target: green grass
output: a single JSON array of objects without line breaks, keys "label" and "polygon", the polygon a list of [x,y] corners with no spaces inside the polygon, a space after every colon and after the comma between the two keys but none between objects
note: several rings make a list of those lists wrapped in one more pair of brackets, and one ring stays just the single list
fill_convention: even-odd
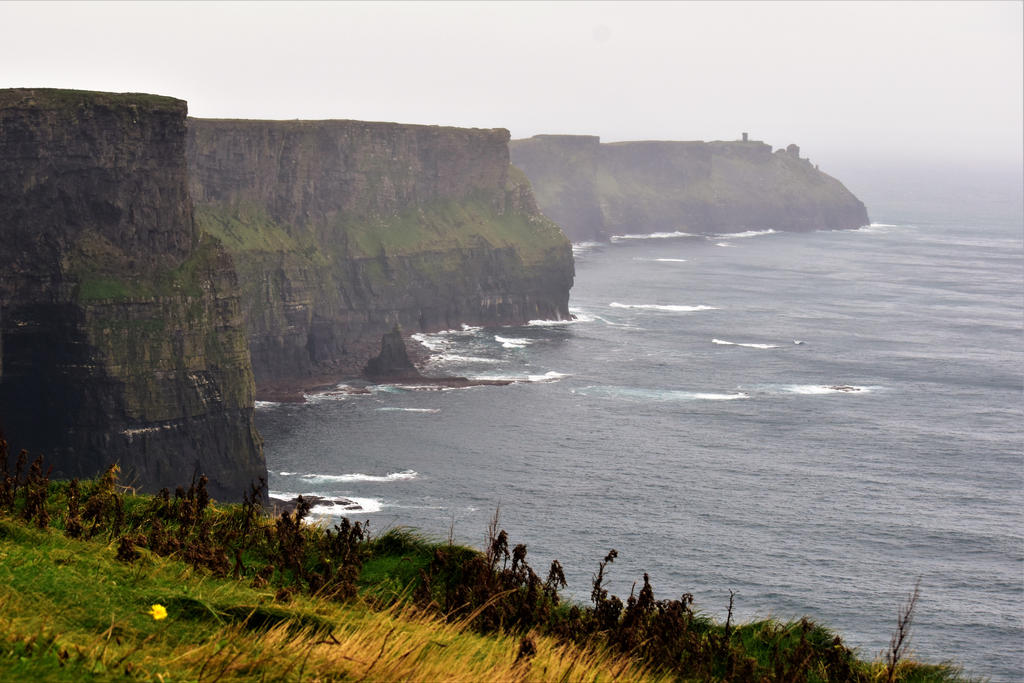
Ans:
[{"label": "green grass", "polygon": [[512,213],[496,214],[484,199],[467,199],[460,201],[440,201],[390,217],[374,219],[345,219],[338,222],[333,228],[347,239],[350,254],[355,257],[404,256],[420,252],[430,252],[482,247],[515,249],[525,265],[543,262],[551,252],[565,246],[565,238],[556,225],[540,217]]},{"label": "green grass", "polygon": [[[507,545],[493,533],[489,553],[426,539],[408,528],[391,529],[377,538],[359,540],[351,526],[294,525],[293,516],[276,521],[258,515],[254,506],[206,504],[202,484],[168,500],[122,494],[111,475],[76,488],[65,482],[47,484],[38,467],[28,478],[0,471],[0,680],[134,679],[139,680],[510,680],[856,681],[865,683],[888,680],[885,663],[860,661],[832,631],[805,620],[789,623],[766,620],[727,627],[706,616],[682,609],[669,629],[659,630],[660,613],[678,608],[669,601],[638,606],[631,600],[612,631],[588,628],[597,613],[574,603],[549,604],[541,619],[519,627],[510,618],[530,603],[525,586],[509,582],[525,565],[508,564]],[[966,681],[955,667],[906,661],[895,669],[894,681]],[[502,589],[480,604],[456,602],[451,613],[440,609],[454,591],[471,602],[475,588],[493,583]],[[153,619],[152,605],[165,607],[167,619]],[[498,626],[486,626],[489,614],[504,614]],[[512,610],[493,612],[507,601]],[[329,566],[341,581],[331,583]]]},{"label": "green grass", "polygon": [[82,304],[152,299],[158,297],[181,296],[198,297],[202,295],[204,274],[215,266],[220,247],[214,236],[202,235],[187,258],[176,264],[170,263],[144,269],[137,266],[131,266],[133,255],[125,253],[97,234],[87,232],[80,239],[69,261],[68,270],[77,285],[77,301]]},{"label": "green grass", "polygon": [[[67,538],[57,526],[39,530],[9,516],[0,517],[0,679],[5,680],[241,680],[464,680],[612,680],[612,672],[621,672],[624,680],[657,680],[637,665],[597,649],[567,647],[550,638],[536,637],[537,653],[528,663],[516,661],[519,636],[475,634],[465,623],[446,623],[404,602],[374,609],[379,600],[358,598],[341,602],[300,594],[283,594],[271,587],[257,590],[244,581],[212,576],[177,559],[145,552],[131,563],[116,560],[117,542],[103,538],[87,541]],[[375,547],[403,553],[425,553],[431,546],[406,532],[400,543],[394,531],[374,542]],[[126,500],[125,513],[129,519],[150,504],[142,498]],[[149,612],[154,603],[166,607],[167,618],[156,622]],[[379,569],[401,560],[395,555],[378,558]],[[380,574],[401,581],[401,572]]]},{"label": "green grass", "polygon": [[298,253],[318,265],[334,259],[384,258],[479,247],[514,248],[526,265],[544,262],[553,250],[559,250],[568,245],[558,226],[541,217],[511,213],[497,214],[485,198],[469,198],[462,200],[443,200],[388,216],[376,217],[355,217],[339,214],[331,223],[318,227],[319,237],[310,230],[278,223],[257,205],[248,202],[233,206],[207,204],[196,207],[196,220],[201,230],[218,237],[232,253],[257,252]]}]

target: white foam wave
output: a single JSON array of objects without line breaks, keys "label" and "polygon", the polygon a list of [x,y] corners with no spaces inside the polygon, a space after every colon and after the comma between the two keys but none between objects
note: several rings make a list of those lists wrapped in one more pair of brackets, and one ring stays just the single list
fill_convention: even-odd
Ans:
[{"label": "white foam wave", "polygon": [[873,223],[851,230],[851,232],[859,232],[871,234],[884,234],[889,232],[893,229],[899,228],[901,226],[893,224],[877,223]]},{"label": "white foam wave", "polygon": [[254,408],[258,410],[270,408],[282,405],[280,402],[269,401],[265,401],[256,400],[254,403]]},{"label": "white foam wave", "polygon": [[717,242],[715,246],[731,248],[736,246],[726,242]]},{"label": "white foam wave", "polygon": [[617,302],[613,302],[608,305],[613,308],[666,311],[667,312],[688,312],[712,310],[718,310],[718,307],[703,305],[697,305],[693,306],[685,305],[667,305],[645,304],[625,304]]},{"label": "white foam wave", "polygon": [[593,386],[572,391],[587,396],[593,396],[606,398],[627,399],[642,401],[725,401],[745,399],[751,397],[745,392],[708,392],[677,390],[649,389],[617,386],[601,387]]},{"label": "white foam wave", "polygon": [[542,375],[506,375],[486,374],[473,377],[474,380],[487,381],[497,381],[521,383],[543,383],[554,382],[571,375],[554,371],[549,371]]},{"label": "white foam wave", "polygon": [[529,382],[554,382],[570,375],[554,371],[550,371],[542,375],[527,375]]},{"label": "white foam wave", "polygon": [[783,392],[805,395],[821,395],[845,393],[851,394],[858,393],[870,393],[871,389],[868,387],[849,385],[785,385],[780,388]]},{"label": "white foam wave", "polygon": [[680,263],[687,262],[687,259],[677,258],[656,258],[653,260],[657,262],[670,263]]},{"label": "white foam wave", "polygon": [[738,343],[715,338],[711,341],[716,344],[762,349],[770,349],[777,348],[780,346],[773,344],[747,343]]},{"label": "white foam wave", "polygon": [[719,233],[713,237],[730,239],[737,238],[746,238],[772,234],[776,234],[777,231],[773,229],[769,229],[765,230],[753,230],[735,233]]},{"label": "white foam wave", "polygon": [[310,510],[310,514],[318,516],[342,516],[346,514],[367,514],[380,512],[384,506],[383,501],[379,499],[347,496],[343,496],[344,499],[352,503],[348,505],[314,505]]},{"label": "white foam wave", "polygon": [[282,471],[278,473],[282,476],[292,476],[298,473],[294,472]]},{"label": "white foam wave", "polygon": [[375,410],[381,411],[398,412],[421,413],[439,413],[441,409],[431,408],[412,408],[390,407],[380,407]]},{"label": "white foam wave", "polygon": [[452,342],[447,337],[456,336],[465,336],[472,335],[480,331],[483,327],[473,326],[464,324],[458,329],[453,329],[445,330],[433,333],[414,333],[409,337],[432,352],[440,352],[447,348]]},{"label": "white foam wave", "polygon": [[498,359],[481,357],[466,356],[455,354],[442,353],[431,359],[432,362],[438,363],[447,362],[462,363],[495,364],[502,362]]},{"label": "white foam wave", "polygon": [[698,235],[681,231],[674,231],[672,232],[658,232],[646,234],[628,234],[612,236],[610,239],[613,243],[622,241],[631,240],[664,239],[671,239],[683,237],[697,237]]},{"label": "white foam wave", "polygon": [[410,338],[417,342],[432,352],[440,352],[447,348],[449,342],[440,335],[430,335],[423,333],[414,333]]},{"label": "white foam wave", "polygon": [[523,348],[533,343],[534,340],[525,338],[512,338],[495,335],[494,337],[495,341],[501,343],[504,348]]},{"label": "white foam wave", "polygon": [[641,329],[636,326],[624,323],[615,322],[601,316],[594,315],[590,317],[590,321],[599,321],[609,326],[633,329]]},{"label": "white foam wave", "polygon": [[314,483],[357,482],[390,482],[415,479],[419,474],[413,470],[404,470],[383,475],[371,475],[360,473],[343,474],[339,475],[316,474],[314,473],[301,475],[301,478]]},{"label": "white foam wave", "polygon": [[528,321],[528,326],[539,327],[562,326],[579,322],[586,322],[577,318],[575,319],[554,319],[550,320],[542,319],[537,319]]},{"label": "white foam wave", "polygon": [[569,311],[575,318],[575,322],[585,323],[586,322],[594,322],[597,318],[593,315],[586,312],[582,309],[569,307]]},{"label": "white foam wave", "polygon": [[685,392],[675,392],[683,395],[684,398],[690,398],[694,400],[733,400],[749,398],[749,394],[744,392],[728,393]]},{"label": "white foam wave", "polygon": [[581,242],[572,244],[572,251],[574,255],[579,255],[600,247],[603,246],[603,243],[597,242]]}]

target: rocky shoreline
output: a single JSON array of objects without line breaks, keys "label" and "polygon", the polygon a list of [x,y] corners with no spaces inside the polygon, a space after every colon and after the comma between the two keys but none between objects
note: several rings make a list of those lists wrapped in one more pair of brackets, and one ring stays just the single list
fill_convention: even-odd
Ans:
[{"label": "rocky shoreline", "polygon": [[[368,385],[391,385],[410,390],[435,391],[483,386],[506,386],[517,382],[511,379],[479,379],[456,376],[431,377],[422,374],[409,356],[413,356],[422,365],[429,357],[429,353],[414,344],[412,353],[400,330],[396,329],[382,336],[381,353],[368,363],[361,376],[356,376],[350,371],[265,383],[256,388],[256,400],[277,403],[304,403],[310,394],[335,395],[359,395],[371,393]],[[355,382],[349,386],[348,381]]]}]

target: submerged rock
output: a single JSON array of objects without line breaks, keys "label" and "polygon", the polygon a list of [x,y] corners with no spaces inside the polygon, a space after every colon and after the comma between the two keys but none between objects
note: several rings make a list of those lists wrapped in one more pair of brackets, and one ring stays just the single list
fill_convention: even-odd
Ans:
[{"label": "submerged rock", "polygon": [[289,499],[285,499],[274,497],[269,498],[269,511],[276,516],[284,512],[293,513],[299,504],[299,499],[309,503],[311,507],[326,508],[330,513],[357,512],[363,511],[363,506],[351,500],[343,498],[329,498],[313,495],[302,495],[302,496]]}]

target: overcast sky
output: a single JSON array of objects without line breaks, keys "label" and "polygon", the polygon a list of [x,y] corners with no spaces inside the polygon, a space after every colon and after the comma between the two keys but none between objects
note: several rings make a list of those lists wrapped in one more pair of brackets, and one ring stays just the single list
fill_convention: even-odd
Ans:
[{"label": "overcast sky", "polygon": [[166,94],[187,100],[192,116],[254,118],[341,118],[510,129],[514,138],[541,133],[595,133],[607,141],[642,139],[736,139],[743,130],[778,147],[795,141],[814,162],[921,161],[1021,166],[1023,103],[1022,2],[684,3],[270,3],[0,3],[0,87],[40,86]]}]

